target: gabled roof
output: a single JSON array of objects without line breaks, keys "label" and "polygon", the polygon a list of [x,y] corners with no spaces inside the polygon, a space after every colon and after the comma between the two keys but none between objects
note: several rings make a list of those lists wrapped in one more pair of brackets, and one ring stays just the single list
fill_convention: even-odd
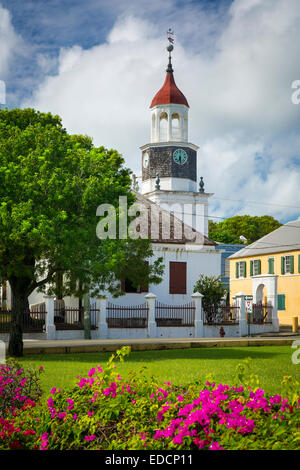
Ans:
[{"label": "gabled roof", "polygon": [[297,221],[290,222],[282,226],[258,240],[242,249],[229,257],[231,259],[245,257],[251,257],[264,254],[269,254],[283,252],[287,252],[296,250],[300,250],[300,220],[295,220]]},{"label": "gabled roof", "polygon": [[[152,243],[181,244],[204,245],[213,247],[217,244],[201,233],[193,229],[178,218],[147,198],[136,191],[132,191],[136,197],[138,203],[139,203],[145,207],[148,213],[148,226],[140,227],[141,234],[150,234]],[[167,231],[162,232],[162,219],[165,222]],[[170,233],[168,233],[168,227],[170,227]]]}]

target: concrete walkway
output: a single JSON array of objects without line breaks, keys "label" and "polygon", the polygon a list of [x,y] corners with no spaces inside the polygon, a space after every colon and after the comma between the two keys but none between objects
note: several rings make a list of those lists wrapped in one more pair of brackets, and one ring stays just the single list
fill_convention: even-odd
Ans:
[{"label": "concrete walkway", "polygon": [[122,339],[116,340],[58,340],[53,341],[41,340],[24,340],[24,355],[39,354],[61,354],[91,352],[112,352],[126,345],[131,346],[132,351],[151,350],[180,349],[190,348],[235,347],[262,346],[278,346],[282,345],[289,346],[296,340],[300,341],[300,335],[284,334],[278,334],[271,336],[263,336],[236,338],[193,338],[181,339],[183,338],[173,339],[148,339],[126,340]]}]

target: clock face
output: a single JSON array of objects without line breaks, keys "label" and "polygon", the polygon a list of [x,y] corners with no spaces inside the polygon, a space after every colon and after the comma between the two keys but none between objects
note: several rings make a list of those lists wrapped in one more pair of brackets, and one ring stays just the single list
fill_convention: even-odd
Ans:
[{"label": "clock face", "polygon": [[149,163],[149,154],[146,152],[143,157],[143,167],[146,168],[148,167]]},{"label": "clock face", "polygon": [[185,164],[188,158],[187,153],[182,149],[176,149],[173,154],[173,158],[175,162],[182,165]]}]

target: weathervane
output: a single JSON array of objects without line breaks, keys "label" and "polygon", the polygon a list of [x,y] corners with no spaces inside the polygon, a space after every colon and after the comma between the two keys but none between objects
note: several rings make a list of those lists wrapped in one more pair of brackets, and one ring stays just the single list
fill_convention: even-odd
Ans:
[{"label": "weathervane", "polygon": [[172,73],[173,71],[171,61],[171,52],[172,52],[174,48],[173,43],[174,43],[174,39],[172,36],[174,35],[174,31],[170,28],[169,29],[167,32],[167,38],[169,42],[169,45],[167,46],[167,50],[169,53],[169,61],[167,71],[168,72]]},{"label": "weathervane", "polygon": [[172,37],[174,33],[170,27],[168,31],[167,32],[167,36],[168,40],[172,45],[174,42],[174,38]]}]

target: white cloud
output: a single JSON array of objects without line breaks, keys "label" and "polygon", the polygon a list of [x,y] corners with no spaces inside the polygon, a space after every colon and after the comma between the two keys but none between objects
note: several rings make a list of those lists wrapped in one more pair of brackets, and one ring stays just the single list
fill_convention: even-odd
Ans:
[{"label": "white cloud", "polygon": [[[31,100],[25,104],[61,115],[68,130],[74,133],[87,133],[93,137],[95,144],[117,149],[125,156],[127,165],[140,175],[141,161],[139,147],[150,140],[150,120],[149,105],[153,96],[162,85],[167,61],[166,44],[161,32],[171,25],[164,23],[171,18],[177,35],[173,61],[176,82],[187,98],[191,107],[189,121],[191,141],[200,145],[198,171],[204,178],[207,190],[222,198],[238,200],[257,201],[270,204],[266,206],[212,199],[211,213],[222,216],[243,213],[272,214],[284,220],[298,215],[300,210],[281,207],[272,204],[300,206],[299,179],[299,128],[300,106],[291,104],[292,82],[300,78],[298,45],[300,41],[300,5],[298,0],[283,2],[279,0],[234,0],[225,21],[217,15],[208,15],[201,9],[197,11],[189,5],[175,15],[169,3],[169,16],[156,21],[122,15],[108,35],[107,42],[85,50],[76,45],[60,50],[58,75],[45,78]],[[218,32],[213,50],[208,54],[193,45],[193,37],[199,38],[200,29],[207,31],[207,38]],[[187,29],[190,35],[190,47],[186,40]],[[185,39],[181,42],[181,30]]]},{"label": "white cloud", "polygon": [[9,11],[0,5],[0,79],[4,79],[7,75],[10,67],[13,54],[20,45],[20,39],[16,33],[11,22],[11,17]]}]

